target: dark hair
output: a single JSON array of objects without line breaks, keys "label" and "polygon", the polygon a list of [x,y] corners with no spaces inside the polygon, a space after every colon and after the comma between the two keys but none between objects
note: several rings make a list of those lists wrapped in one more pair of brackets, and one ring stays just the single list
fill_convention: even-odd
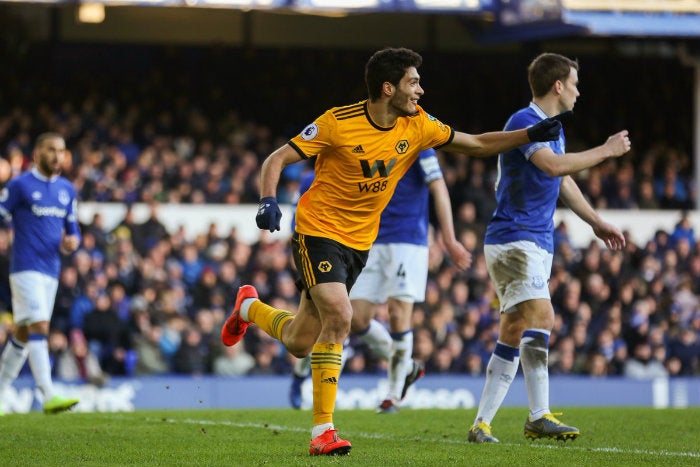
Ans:
[{"label": "dark hair", "polygon": [[63,139],[63,136],[61,134],[54,132],[46,132],[41,134],[36,138],[36,139],[34,147],[41,147],[47,140],[54,139]]},{"label": "dark hair", "polygon": [[411,67],[418,68],[422,63],[422,59],[421,55],[407,48],[385,48],[374,53],[367,63],[365,69],[365,81],[370,101],[375,101],[381,96],[382,88],[384,82],[389,82],[397,86],[405,74],[407,69]]},{"label": "dark hair", "polygon": [[528,80],[532,93],[533,97],[541,97],[547,94],[556,81],[560,80],[563,81],[569,76],[572,68],[578,70],[579,68],[578,62],[561,55],[552,53],[543,53],[536,57],[531,63],[528,68]]}]

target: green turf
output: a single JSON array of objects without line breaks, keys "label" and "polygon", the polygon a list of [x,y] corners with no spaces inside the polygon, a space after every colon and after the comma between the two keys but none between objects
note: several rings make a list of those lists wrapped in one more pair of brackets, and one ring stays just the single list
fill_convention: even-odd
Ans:
[{"label": "green turf", "polygon": [[37,412],[26,414],[10,414],[0,418],[0,461],[7,466],[311,466],[441,466],[445,465],[502,466],[700,466],[700,408],[659,410],[643,408],[566,408],[561,419],[580,428],[582,435],[574,442],[539,441],[531,442],[522,436],[526,409],[503,408],[493,424],[494,435],[501,439],[501,444],[477,445],[466,443],[467,430],[475,414],[474,410],[404,410],[396,415],[378,415],[371,411],[337,411],[335,421],[341,436],[353,442],[353,451],[347,457],[312,457],[308,455],[311,415],[309,411],[271,410],[143,411],[127,413],[68,413],[50,416]]}]

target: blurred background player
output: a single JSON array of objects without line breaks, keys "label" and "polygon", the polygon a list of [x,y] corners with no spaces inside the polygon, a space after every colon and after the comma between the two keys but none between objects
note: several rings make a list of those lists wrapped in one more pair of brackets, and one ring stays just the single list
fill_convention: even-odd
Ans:
[{"label": "blurred background player", "polygon": [[[455,267],[462,271],[470,265],[471,255],[455,237],[450,199],[435,150],[429,149],[420,152],[419,157],[399,182],[389,203],[382,213],[377,237],[370,251],[367,262],[350,293],[353,312],[351,331],[360,338],[376,356],[388,362],[388,392],[378,409],[378,413],[395,413],[411,385],[425,373],[423,364],[413,359],[413,336],[411,319],[414,303],[424,301],[428,270],[429,199],[432,194],[437,218],[445,247]],[[301,408],[301,385],[309,371],[308,356],[295,364],[289,400],[294,408]],[[375,318],[377,304],[388,304],[390,332]],[[300,188],[301,193],[311,184],[307,177]]]},{"label": "blurred background player", "polygon": [[[469,432],[468,441],[478,443],[499,441],[491,433],[491,422],[500,406],[521,362],[528,395],[529,412],[524,429],[525,437],[532,438],[574,439],[580,434],[577,428],[563,424],[549,410],[548,344],[555,317],[549,290],[549,281],[553,259],[554,214],[558,199],[592,227],[595,234],[612,250],[622,249],[626,241],[620,230],[602,220],[585,198],[570,175],[627,152],[631,146],[626,130],[610,136],[604,144],[578,153],[566,153],[564,133],[562,129],[558,141],[529,143],[499,155],[496,188],[497,207],[487,227],[485,238],[485,256],[490,277],[495,285],[500,303],[500,321],[498,341],[487,366],[486,379],[475,421]],[[552,116],[570,115],[578,96],[578,62],[557,54],[545,53],[534,59],[528,67],[528,79],[533,99],[529,106],[514,113],[507,122],[505,130],[526,128]]]},{"label": "blurred background player", "polygon": [[77,201],[73,185],[60,174],[66,150],[64,139],[57,133],[44,133],[37,138],[34,150],[34,165],[31,170],[23,173],[10,181],[0,194],[0,214],[6,221],[11,218],[14,231],[14,238],[10,268],[10,282],[15,329],[0,358],[0,403],[6,390],[16,378],[27,358],[36,384],[42,394],[44,413],[56,413],[68,410],[78,403],[78,399],[68,399],[55,394],[51,377],[51,367],[47,343],[50,321],[56,295],[61,265],[61,254],[73,253],[79,246],[81,237],[77,221]]}]

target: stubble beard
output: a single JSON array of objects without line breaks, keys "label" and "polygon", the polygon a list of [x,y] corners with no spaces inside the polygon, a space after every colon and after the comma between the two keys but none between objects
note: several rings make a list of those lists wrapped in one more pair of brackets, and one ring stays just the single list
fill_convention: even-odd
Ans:
[{"label": "stubble beard", "polygon": [[392,99],[389,103],[391,107],[394,111],[399,117],[408,117],[416,115],[418,113],[417,108],[415,111],[411,112],[406,109],[408,105],[407,101],[402,99],[402,101],[407,103],[402,106],[396,104],[397,99]]},{"label": "stubble beard", "polygon": [[52,177],[60,174],[61,170],[59,165],[54,166],[44,159],[39,162],[39,169],[44,175],[48,177]]}]

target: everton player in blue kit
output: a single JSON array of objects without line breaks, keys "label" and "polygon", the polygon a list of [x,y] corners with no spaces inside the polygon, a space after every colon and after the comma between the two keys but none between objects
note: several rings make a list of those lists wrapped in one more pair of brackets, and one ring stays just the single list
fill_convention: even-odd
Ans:
[{"label": "everton player in blue kit", "polygon": [[[352,330],[372,351],[375,355],[389,363],[388,372],[389,386],[387,395],[378,408],[378,413],[396,413],[410,386],[425,373],[422,364],[412,359],[413,337],[411,322],[413,303],[424,301],[428,270],[429,195],[432,193],[437,218],[446,250],[454,264],[460,271],[465,269],[471,264],[471,255],[455,237],[450,199],[435,150],[429,149],[421,152],[418,159],[400,180],[389,203],[382,213],[377,237],[370,250],[367,262],[349,294],[353,309]],[[308,372],[308,364],[302,360],[296,365],[290,397],[293,406],[299,408],[301,404],[300,383]],[[390,332],[380,323],[373,319],[377,306],[387,303],[390,319]],[[307,189],[313,179],[313,173],[301,182],[300,191]]]},{"label": "everton player in blue kit", "polygon": [[450,258],[458,269],[465,270],[471,263],[471,255],[455,237],[450,199],[435,150],[429,149],[421,152],[418,159],[400,180],[390,202],[382,213],[378,235],[370,251],[366,264],[349,293],[353,308],[352,328],[357,332],[369,333],[373,331],[370,321],[378,304],[387,303],[389,312],[391,343],[390,352],[387,356],[389,385],[387,394],[378,409],[379,413],[395,413],[409,388],[424,372],[422,365],[412,359],[413,347],[412,316],[413,304],[424,301],[428,271],[429,193],[433,195],[434,206],[444,245]]},{"label": "everton player in blue kit", "polygon": [[[498,442],[491,432],[491,424],[521,363],[528,396],[529,412],[523,431],[527,438],[576,439],[580,431],[559,421],[549,410],[548,343],[554,321],[554,313],[548,287],[553,257],[553,219],[558,198],[592,228],[594,233],[611,249],[621,249],[626,243],[620,230],[601,219],[587,201],[570,175],[628,152],[631,146],[626,130],[610,136],[604,144],[578,153],[567,153],[563,129],[558,141],[529,143],[499,155],[496,188],[497,207],[487,227],[484,250],[489,274],[495,286],[500,303],[501,319],[497,343],[487,367],[486,379],[475,421],[469,432],[468,441],[477,443]],[[571,113],[578,96],[578,62],[557,54],[545,53],[535,58],[528,68],[528,78],[533,98],[529,106],[514,113],[506,124],[505,130],[526,128],[547,118]]]},{"label": "everton player in blue kit", "polygon": [[47,341],[50,321],[57,289],[61,263],[61,253],[68,254],[74,252],[79,246],[81,239],[77,218],[77,204],[75,189],[68,180],[59,176],[66,151],[64,137],[54,133],[44,133],[37,138],[34,150],[34,167],[10,181],[0,194],[0,215],[6,221],[11,220],[14,236],[10,269],[10,282],[15,330],[0,358],[0,402],[28,358],[35,382],[42,395],[44,413],[56,413],[68,410],[78,403],[78,399],[68,399],[55,394],[53,388]]}]

